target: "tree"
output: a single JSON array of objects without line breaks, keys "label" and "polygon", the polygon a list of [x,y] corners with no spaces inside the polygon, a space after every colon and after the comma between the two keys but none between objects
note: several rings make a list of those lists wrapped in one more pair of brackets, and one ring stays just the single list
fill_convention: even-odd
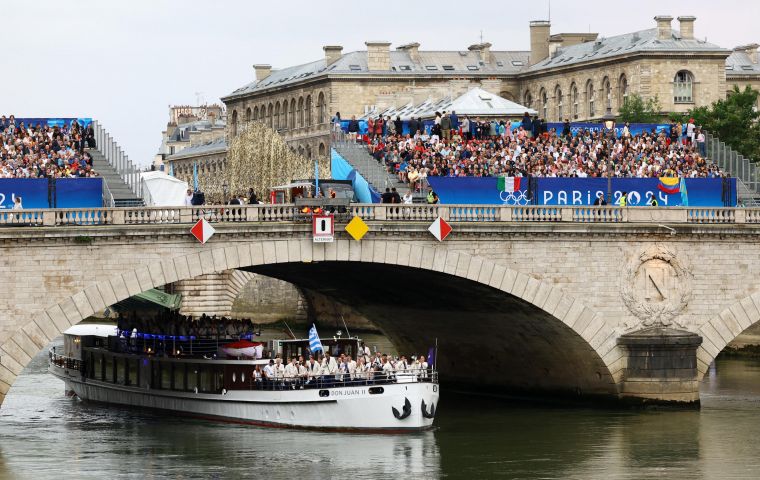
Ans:
[{"label": "tree", "polygon": [[660,112],[661,108],[659,100],[656,96],[650,98],[645,101],[639,94],[633,94],[627,97],[619,112],[619,117],[622,122],[637,123],[655,123],[661,120],[661,116]]},{"label": "tree", "polygon": [[756,108],[759,92],[746,85],[745,90],[740,90],[738,86],[735,86],[725,99],[718,100],[710,106],[697,107],[689,112],[696,125],[715,135],[732,148],[745,157],[760,161],[760,113]]}]

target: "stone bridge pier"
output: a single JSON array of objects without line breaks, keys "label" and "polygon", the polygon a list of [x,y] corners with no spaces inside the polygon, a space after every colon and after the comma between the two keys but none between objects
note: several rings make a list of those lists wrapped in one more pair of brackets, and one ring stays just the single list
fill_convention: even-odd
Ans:
[{"label": "stone bridge pier", "polygon": [[424,354],[438,341],[441,384],[473,391],[608,399],[632,403],[669,403],[699,405],[699,383],[713,360],[730,341],[760,319],[760,228],[754,225],[716,225],[682,224],[664,228],[657,222],[586,224],[570,222],[456,222],[453,234],[442,244],[429,237],[427,221],[369,220],[370,232],[362,241],[351,240],[338,224],[334,243],[312,243],[310,225],[278,219],[274,221],[218,222],[216,235],[204,246],[189,236],[187,224],[159,224],[19,227],[0,231],[0,273],[0,401],[31,358],[68,327],[117,302],[148,289],[229,271],[247,272],[277,279],[351,307],[379,327],[403,354]]}]

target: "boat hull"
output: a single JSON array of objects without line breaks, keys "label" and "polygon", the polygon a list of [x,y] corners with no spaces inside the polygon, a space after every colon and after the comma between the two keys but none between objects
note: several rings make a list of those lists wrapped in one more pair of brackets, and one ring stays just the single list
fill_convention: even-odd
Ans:
[{"label": "boat hull", "polygon": [[80,373],[51,364],[48,371],[66,383],[66,391],[72,391],[82,400],[144,408],[165,410],[197,417],[266,426],[332,430],[393,431],[415,431],[432,427],[434,409],[438,405],[439,385],[428,382],[387,383],[380,385],[355,385],[343,387],[271,390],[234,390],[221,394],[208,394],[167,390],[154,390],[115,384],[82,378]]}]

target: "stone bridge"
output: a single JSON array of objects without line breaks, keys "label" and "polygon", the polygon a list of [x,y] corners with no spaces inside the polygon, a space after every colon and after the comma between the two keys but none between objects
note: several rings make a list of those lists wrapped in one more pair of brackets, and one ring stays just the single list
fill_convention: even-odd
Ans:
[{"label": "stone bridge", "polygon": [[[698,405],[699,382],[718,353],[735,337],[760,319],[760,210],[742,209],[571,207],[436,206],[353,205],[338,217],[334,243],[312,243],[310,220],[291,205],[238,207],[103,209],[0,212],[0,401],[31,358],[68,327],[120,300],[161,285],[233,269],[274,277],[349,305],[374,322],[403,353],[422,353],[438,339],[440,375],[444,384],[475,390],[606,398],[637,402],[679,402]],[[201,215],[214,224],[217,233],[203,246],[189,234],[189,228]],[[353,214],[365,219],[371,230],[361,241],[352,240],[342,228]],[[444,242],[437,242],[426,229],[437,216],[448,219],[455,230]]]}]

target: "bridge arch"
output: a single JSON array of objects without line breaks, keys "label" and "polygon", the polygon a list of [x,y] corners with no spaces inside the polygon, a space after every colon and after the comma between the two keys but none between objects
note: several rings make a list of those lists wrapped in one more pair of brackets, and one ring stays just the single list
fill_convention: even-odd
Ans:
[{"label": "bridge arch", "polygon": [[[22,325],[0,348],[0,403],[16,377],[35,355],[64,330],[108,306],[152,288],[202,275],[234,269],[286,275],[285,270],[277,270],[281,265],[300,266],[360,265],[399,269],[405,275],[416,272],[464,282],[458,285],[480,296],[495,291],[505,302],[491,306],[516,309],[521,315],[521,328],[498,338],[525,347],[520,353],[539,352],[541,358],[521,357],[519,368],[540,372],[552,381],[578,374],[582,379],[566,378],[563,385],[551,385],[550,381],[537,380],[540,389],[567,393],[615,396],[622,376],[623,356],[616,344],[616,332],[601,315],[557,286],[483,257],[420,243],[401,243],[391,240],[367,240],[360,242],[341,240],[325,244],[293,239],[276,241],[258,240],[232,243],[215,248],[210,244],[193,252],[135,268],[94,283],[45,309],[44,313]],[[452,353],[456,350],[474,352],[473,342],[486,341],[491,336],[486,333],[473,340],[464,334],[442,345]],[[480,358],[464,360],[487,370],[486,362],[505,352],[496,344]],[[471,329],[475,320],[485,318],[484,311],[464,312],[461,329]],[[392,341],[408,338],[411,333],[397,330],[387,332]],[[562,360],[549,369],[545,364],[552,355]],[[509,386],[528,389],[534,386],[523,378],[522,384]],[[450,367],[457,372],[468,371],[461,363]],[[428,332],[426,340],[429,346],[434,332]],[[494,370],[493,377],[506,374],[501,370]],[[497,312],[493,315],[506,317],[509,312]],[[460,348],[459,341],[473,348]],[[572,348],[565,348],[564,342],[572,343]],[[419,300],[425,303],[423,291]]]},{"label": "bridge arch", "polygon": [[710,365],[725,347],[747,329],[760,321],[760,291],[742,299],[722,311],[700,327],[697,332],[702,338],[702,343],[697,350],[697,367],[701,379],[706,374]]}]

